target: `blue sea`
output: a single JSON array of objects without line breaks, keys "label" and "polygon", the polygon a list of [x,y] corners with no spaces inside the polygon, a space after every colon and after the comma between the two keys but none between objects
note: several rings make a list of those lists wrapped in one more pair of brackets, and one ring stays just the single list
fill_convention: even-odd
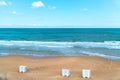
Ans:
[{"label": "blue sea", "polygon": [[116,60],[120,60],[120,28],[0,28],[0,56],[17,55],[21,55],[37,57],[46,57],[65,56],[85,56],[83,55],[92,56],[98,56],[102,57]]}]

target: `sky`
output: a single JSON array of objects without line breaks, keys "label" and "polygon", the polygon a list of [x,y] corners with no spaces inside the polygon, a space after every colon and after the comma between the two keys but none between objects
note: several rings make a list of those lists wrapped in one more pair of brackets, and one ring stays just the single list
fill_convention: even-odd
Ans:
[{"label": "sky", "polygon": [[60,27],[65,28],[63,27],[68,27],[72,28],[77,27],[79,28],[84,27],[96,27],[94,28],[101,27],[107,27],[111,28],[112,27],[116,27],[120,28],[120,0],[0,0],[0,28],[3,27],[56,27],[54,28]]}]

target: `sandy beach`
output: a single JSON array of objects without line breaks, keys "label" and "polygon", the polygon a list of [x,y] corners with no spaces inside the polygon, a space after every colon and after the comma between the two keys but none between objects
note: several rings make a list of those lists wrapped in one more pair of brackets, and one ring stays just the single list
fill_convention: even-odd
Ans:
[{"label": "sandy beach", "polygon": [[[65,57],[47,58],[31,58],[23,56],[8,56],[6,57],[0,57],[0,80],[120,80],[120,61],[113,61],[108,59],[97,57],[90,57],[86,56],[78,57]],[[89,79],[84,79],[81,77],[81,73],[82,69],[90,69],[92,72],[92,77]],[[70,77],[62,77],[61,74],[61,70],[62,68],[66,68],[71,70],[71,74]],[[19,73],[18,70],[19,65],[23,65],[28,66],[28,72],[24,73]]]}]

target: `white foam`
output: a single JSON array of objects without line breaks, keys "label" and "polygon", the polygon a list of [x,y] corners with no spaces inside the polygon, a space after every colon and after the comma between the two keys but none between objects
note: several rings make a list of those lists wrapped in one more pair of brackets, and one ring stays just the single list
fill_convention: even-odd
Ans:
[{"label": "white foam", "polygon": [[35,41],[8,41],[0,40],[0,45],[5,46],[33,46],[42,47],[57,48],[58,47],[59,48],[63,48],[61,47],[65,48],[69,48],[77,46],[79,47],[90,48],[100,48],[115,49],[120,49],[120,41],[112,41],[98,42],[49,42]]},{"label": "white foam", "polygon": [[85,51],[81,51],[82,53],[90,56],[97,56],[106,58],[115,59],[120,59],[120,57],[107,55],[98,53],[89,52]]},{"label": "white foam", "polygon": [[0,56],[6,56],[10,55],[10,53],[0,53]]},{"label": "white foam", "polygon": [[[96,53],[92,52],[87,52],[86,48],[101,48],[119,50],[120,48],[120,41],[112,41],[96,42],[51,42],[35,41],[10,41],[0,40],[0,47],[6,50],[7,48],[8,50],[8,52],[6,52],[6,51],[2,53],[1,51],[0,56],[3,56],[10,55],[9,50],[9,48],[14,51],[14,50],[19,52],[19,50],[22,51],[26,52],[27,50],[28,52],[24,54],[24,55],[28,53],[28,56],[29,54],[30,56],[29,51],[32,51],[33,49],[33,54],[30,54],[34,56],[34,52],[37,51],[39,51],[36,53],[40,53],[38,52],[41,51],[39,52],[44,51],[46,54],[42,55],[45,56],[47,55],[47,51],[49,52],[52,51],[50,52],[55,51],[56,53],[59,52],[57,53],[62,53],[64,55],[70,56],[79,55],[78,53],[81,53],[94,56],[98,56],[108,58],[116,59],[120,59],[120,57],[114,56],[110,56],[113,54],[107,55],[106,56],[103,52],[103,54],[99,53],[98,54],[96,50]],[[80,48],[82,47],[84,51],[79,51],[82,49],[79,49],[80,46]],[[75,48],[77,48],[78,46],[78,49]],[[75,51],[77,50],[77,52]],[[36,55],[38,56],[40,55]],[[42,56],[41,54],[40,56]],[[12,51],[11,52],[12,54]]]}]

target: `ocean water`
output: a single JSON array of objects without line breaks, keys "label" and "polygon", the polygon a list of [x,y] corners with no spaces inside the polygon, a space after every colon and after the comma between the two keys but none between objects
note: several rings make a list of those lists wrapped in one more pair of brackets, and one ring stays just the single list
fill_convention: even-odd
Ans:
[{"label": "ocean water", "polygon": [[39,57],[46,57],[63,56],[82,56],[86,55],[91,56],[99,56],[116,60],[120,60],[120,28],[1,28],[0,31],[0,56],[17,55],[23,55]]}]

